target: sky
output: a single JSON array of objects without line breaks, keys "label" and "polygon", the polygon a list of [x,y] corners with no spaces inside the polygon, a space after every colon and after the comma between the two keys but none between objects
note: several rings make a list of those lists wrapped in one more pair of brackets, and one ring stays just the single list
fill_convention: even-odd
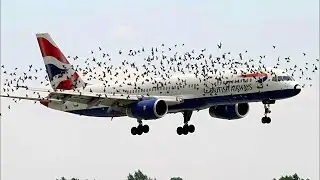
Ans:
[{"label": "sky", "polygon": [[[210,180],[215,179],[232,180],[236,179],[255,180],[267,180],[284,175],[297,173],[302,177],[319,180],[319,78],[316,76],[313,87],[305,88],[298,96],[278,102],[271,106],[271,124],[265,125],[260,122],[264,111],[261,103],[250,104],[250,112],[246,118],[235,121],[227,121],[210,117],[207,110],[195,112],[190,122],[196,126],[195,133],[184,136],[178,136],[175,129],[183,123],[182,114],[168,115],[158,120],[144,122],[150,126],[150,132],[139,137],[130,135],[130,128],[137,125],[136,120],[127,117],[116,118],[112,121],[108,118],[85,117],[59,112],[31,102],[23,102],[14,105],[12,110],[6,109],[11,100],[1,99],[1,178],[6,180],[27,179],[37,180],[58,178],[62,176],[84,179],[125,179],[128,174],[140,169],[150,176],[162,180],[175,176],[179,176],[187,180]],[[116,52],[120,49],[136,48],[158,46],[163,43],[172,45],[185,43],[188,48],[208,48],[215,52],[216,45],[221,41],[226,49],[236,54],[247,49],[252,56],[267,55],[267,59],[274,63],[277,56],[290,56],[293,62],[299,64],[306,61],[314,62],[319,56],[319,1],[315,0],[300,1],[296,0],[241,1],[229,0],[198,1],[184,0],[169,1],[161,0],[148,1],[144,0],[130,1],[88,1],[2,0],[1,5],[1,63],[10,69],[16,67],[27,69],[29,63],[42,68],[43,62],[35,36],[39,32],[49,32],[64,53],[81,57],[89,56],[91,50],[100,46],[110,52]],[[277,53],[272,52],[272,45],[277,45]],[[301,56],[302,52],[307,52],[307,57]]]}]

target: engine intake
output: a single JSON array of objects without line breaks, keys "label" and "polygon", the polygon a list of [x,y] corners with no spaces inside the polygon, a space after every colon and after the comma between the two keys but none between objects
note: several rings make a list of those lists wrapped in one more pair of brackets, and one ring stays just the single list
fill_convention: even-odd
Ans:
[{"label": "engine intake", "polygon": [[243,118],[244,117],[248,114],[249,110],[249,104],[247,103],[238,103],[240,104],[227,105],[223,105],[213,106],[209,108],[209,113],[211,117],[219,118],[222,119],[226,119],[230,120]]},{"label": "engine intake", "polygon": [[168,111],[168,107],[167,103],[163,100],[159,99],[149,99],[147,100],[143,100],[138,102],[134,104],[130,107],[126,109],[126,112],[127,116],[134,118],[147,120],[156,119],[163,117]]}]

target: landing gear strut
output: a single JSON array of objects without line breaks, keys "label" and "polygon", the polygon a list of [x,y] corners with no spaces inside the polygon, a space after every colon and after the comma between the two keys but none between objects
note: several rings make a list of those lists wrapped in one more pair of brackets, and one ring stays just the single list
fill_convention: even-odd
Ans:
[{"label": "landing gear strut", "polygon": [[177,134],[180,135],[187,135],[189,133],[193,133],[195,130],[195,126],[191,124],[190,126],[188,123],[190,121],[192,114],[193,111],[187,110],[188,111],[183,111],[184,122],[184,126],[181,127],[181,126],[177,128]]},{"label": "landing gear strut", "polygon": [[142,135],[144,133],[148,133],[149,131],[149,126],[147,125],[143,125],[141,120],[138,120],[139,125],[136,127],[132,127],[131,130],[131,134],[134,135]]},{"label": "landing gear strut", "polygon": [[267,124],[271,123],[271,119],[272,118],[268,117],[268,114],[272,113],[271,112],[270,108],[270,104],[274,104],[276,102],[274,101],[263,101],[265,111],[264,113],[264,117],[262,117],[261,121],[263,124]]}]

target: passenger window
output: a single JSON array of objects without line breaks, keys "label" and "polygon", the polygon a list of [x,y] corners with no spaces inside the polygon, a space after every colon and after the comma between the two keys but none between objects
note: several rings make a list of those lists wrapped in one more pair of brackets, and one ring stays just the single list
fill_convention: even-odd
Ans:
[{"label": "passenger window", "polygon": [[278,81],[283,81],[283,77],[282,76],[278,76]]}]

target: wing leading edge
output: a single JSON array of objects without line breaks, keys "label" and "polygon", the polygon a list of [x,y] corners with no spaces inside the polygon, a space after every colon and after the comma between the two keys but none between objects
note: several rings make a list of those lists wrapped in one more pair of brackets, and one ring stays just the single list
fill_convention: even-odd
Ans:
[{"label": "wing leading edge", "polygon": [[37,101],[55,101],[66,102],[66,101],[84,104],[88,104],[87,108],[100,105],[112,107],[116,106],[121,107],[125,107],[129,105],[138,101],[149,99],[161,99],[165,101],[169,106],[178,104],[183,103],[183,99],[179,97],[167,96],[147,96],[139,95],[109,94],[103,93],[81,92],[75,92],[72,90],[65,90],[61,91],[53,91],[49,93],[47,97],[43,98],[27,97],[20,96],[0,95],[0,97],[28,100]]}]

